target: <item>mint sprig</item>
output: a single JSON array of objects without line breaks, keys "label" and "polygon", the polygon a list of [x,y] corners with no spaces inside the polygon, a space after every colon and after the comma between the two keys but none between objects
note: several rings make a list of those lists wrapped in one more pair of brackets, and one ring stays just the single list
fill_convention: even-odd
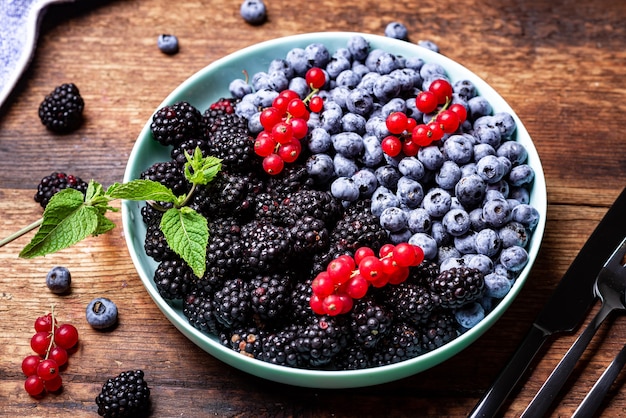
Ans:
[{"label": "mint sprig", "polygon": [[[62,190],[51,198],[43,213],[42,219],[0,242],[1,246],[39,226],[39,230],[18,255],[23,258],[31,258],[56,252],[69,247],[89,236],[95,236],[108,232],[116,225],[106,217],[106,212],[118,210],[110,205],[110,202],[117,199],[148,202],[164,212],[161,220],[160,227],[170,248],[188,264],[196,276],[201,277],[205,271],[206,253],[209,235],[207,219],[186,205],[198,185],[205,185],[212,181],[221,169],[221,160],[214,157],[203,157],[200,149],[196,148],[191,156],[185,151],[187,162],[184,168],[185,177],[191,184],[191,192],[178,196],[169,188],[158,182],[145,179],[139,179],[124,183],[115,183],[105,190],[100,183],[91,180],[84,196],[80,191],[70,188]],[[162,208],[164,203],[171,207],[167,209]]]}]

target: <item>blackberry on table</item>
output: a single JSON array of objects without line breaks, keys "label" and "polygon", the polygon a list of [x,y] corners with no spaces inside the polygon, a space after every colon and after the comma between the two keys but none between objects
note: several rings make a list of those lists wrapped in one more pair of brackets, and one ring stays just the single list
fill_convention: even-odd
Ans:
[{"label": "blackberry on table", "polygon": [[59,133],[64,133],[69,132],[78,128],[82,122],[83,118],[82,114],[84,109],[84,101],[80,94],[79,90],[74,83],[66,83],[56,87],[50,94],[48,94],[40,104],[38,112],[40,120],[49,130]]},{"label": "blackberry on table", "polygon": [[269,222],[275,225],[286,226],[292,225],[295,221],[295,215],[285,206],[284,202],[285,198],[283,196],[268,192],[261,192],[255,197],[254,214],[254,218],[261,221]]},{"label": "blackberry on table", "polygon": [[206,270],[204,275],[198,280],[197,285],[202,288],[208,291],[215,291],[222,287],[226,279],[237,274],[241,263],[240,226],[238,220],[232,217],[226,217],[209,221],[209,236],[206,255]]},{"label": "blackberry on table", "polygon": [[300,218],[309,215],[320,220],[324,221],[326,225],[333,225],[341,218],[343,211],[340,201],[333,197],[330,192],[317,190],[301,189],[290,195],[283,203],[294,218]]},{"label": "blackberry on table", "polygon": [[40,204],[42,208],[46,207],[53,195],[66,188],[72,188],[77,190],[84,194],[85,194],[88,186],[88,184],[79,177],[61,172],[52,172],[50,175],[43,177],[38,185],[36,194],[34,196],[34,200]]},{"label": "blackberry on table", "polygon": [[312,313],[309,302],[312,292],[311,283],[312,285],[312,277],[294,284],[293,283],[290,298],[290,312],[293,316],[296,323],[310,317]]},{"label": "blackberry on table", "polygon": [[440,273],[437,278],[430,283],[431,292],[439,298],[440,306],[444,308],[457,308],[465,304],[479,299],[482,295],[485,287],[484,276],[478,269],[463,267],[454,267]]},{"label": "blackberry on table", "polygon": [[190,188],[190,184],[185,177],[181,168],[175,162],[170,160],[171,161],[159,162],[155,163],[139,174],[141,179],[150,180],[160,183],[169,188],[178,196],[188,192]]},{"label": "blackberry on table", "polygon": [[144,379],[144,372],[141,370],[130,370],[119,374],[118,376],[108,379],[103,386],[101,391],[95,399],[98,409],[98,414],[103,417],[107,418],[144,417],[148,416],[151,411],[150,390],[147,383]]},{"label": "blackberry on table", "polygon": [[166,259],[160,262],[155,271],[153,280],[159,293],[163,298],[172,300],[183,298],[190,290],[194,288],[197,280],[191,269],[182,259],[175,257],[176,258]]},{"label": "blackberry on table", "polygon": [[[232,98],[221,98],[209,106],[202,114],[203,125],[207,130],[204,134],[208,134],[219,126],[224,124],[228,117],[228,115],[233,115],[235,112],[235,107],[237,103],[237,100]],[[248,126],[242,124],[243,117],[234,120],[243,127]]]},{"label": "blackberry on table", "polygon": [[215,307],[212,295],[201,289],[194,289],[183,298],[182,312],[192,326],[200,331],[207,332],[214,335],[218,335],[221,327],[214,315],[214,311]]},{"label": "blackberry on table", "polygon": [[236,216],[242,218],[247,218],[252,211],[255,203],[258,191],[262,187],[254,180],[254,176],[250,174],[234,174],[222,171],[206,186],[197,187],[192,200],[192,204],[197,210],[208,218],[212,218],[226,216]]},{"label": "blackberry on table", "polygon": [[156,111],[152,118],[150,129],[154,139],[163,145],[168,146],[177,146],[187,139],[199,137],[202,120],[202,116],[199,110],[189,103],[185,101],[180,101],[170,105],[164,106]]},{"label": "blackberry on table", "polygon": [[275,195],[284,196],[303,190],[309,190],[313,187],[314,183],[311,177],[309,176],[305,166],[297,163],[293,163],[285,166],[279,174],[270,177],[267,181],[266,191]]},{"label": "blackberry on table", "polygon": [[215,312],[215,316],[218,322],[226,328],[235,328],[243,326],[251,322],[252,314],[250,296],[249,283],[239,278],[233,278],[225,281],[223,288],[215,292],[214,296]]}]

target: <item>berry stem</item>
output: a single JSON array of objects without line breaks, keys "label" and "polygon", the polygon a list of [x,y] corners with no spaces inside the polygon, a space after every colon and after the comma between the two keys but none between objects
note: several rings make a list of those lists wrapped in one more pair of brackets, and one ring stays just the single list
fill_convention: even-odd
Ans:
[{"label": "berry stem", "polygon": [[50,352],[54,345],[55,341],[55,336],[56,320],[54,310],[54,305],[51,305],[51,336],[49,345],[46,351],[46,355],[45,355],[44,359],[48,359]]},{"label": "berry stem", "polygon": [[44,218],[40,218],[40,219],[23,228],[8,236],[0,241],[0,247],[1,247],[9,243],[25,234],[38,227],[42,224]]}]

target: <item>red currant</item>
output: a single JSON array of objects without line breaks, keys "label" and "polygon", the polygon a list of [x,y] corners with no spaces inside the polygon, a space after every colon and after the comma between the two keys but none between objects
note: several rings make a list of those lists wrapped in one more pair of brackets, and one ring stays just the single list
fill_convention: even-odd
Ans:
[{"label": "red currant", "polygon": [[413,118],[408,118],[407,120],[407,124],[406,131],[411,132],[417,125],[417,121]]},{"label": "red currant", "polygon": [[384,268],[382,263],[378,257],[372,256],[368,256],[363,258],[359,264],[359,272],[366,280],[370,281],[376,281],[380,276],[384,274]]},{"label": "red currant", "polygon": [[44,390],[44,384],[42,380],[36,375],[31,375],[25,380],[24,387],[27,393],[32,396],[38,396],[42,394]]},{"label": "red currant", "polygon": [[318,274],[311,284],[312,290],[314,294],[320,297],[324,297],[329,295],[333,293],[335,289],[334,283],[327,272],[323,271]]},{"label": "red currant", "polygon": [[313,96],[310,100],[309,104],[309,108],[311,112],[318,113],[322,111],[324,104],[324,100],[319,96]]},{"label": "red currant", "polygon": [[292,120],[291,118],[291,123],[293,135],[294,138],[299,139],[297,140],[302,139],[307,135],[308,131],[308,126],[306,120],[301,118],[293,118]]},{"label": "red currant", "polygon": [[42,356],[46,354],[51,342],[51,332],[41,331],[36,333],[35,333],[31,339],[30,344],[32,349],[38,354]]},{"label": "red currant", "polygon": [[288,103],[292,100],[300,97],[296,91],[290,89],[286,89],[286,90],[281,91],[278,96],[287,99],[287,103]]},{"label": "red currant", "polygon": [[393,260],[400,266],[406,267],[414,265],[416,258],[416,253],[412,245],[407,243],[400,243],[395,246],[393,253]]},{"label": "red currant", "polygon": [[396,247],[392,244],[389,243],[385,244],[379,249],[379,255],[381,258],[385,258],[386,257],[390,254],[392,254],[393,250]]},{"label": "red currant", "polygon": [[415,142],[411,139],[405,139],[402,143],[402,151],[405,155],[410,157],[412,156],[416,156],[420,148],[420,145]]},{"label": "red currant", "polygon": [[57,376],[59,372],[58,365],[55,360],[51,359],[45,359],[40,362],[37,368],[37,374],[43,381],[47,381],[52,379]]},{"label": "red currant", "polygon": [[73,325],[69,324],[62,324],[55,330],[54,338],[56,345],[67,350],[73,347],[77,344],[79,336],[78,335],[78,330]]},{"label": "red currant", "polygon": [[264,171],[271,175],[277,175],[283,170],[284,166],[284,161],[276,152],[264,157],[262,164]]},{"label": "red currant", "polygon": [[429,91],[423,91],[418,94],[416,98],[416,107],[423,113],[428,114],[433,112],[437,109],[438,102],[437,98],[433,92]]},{"label": "red currant", "polygon": [[434,121],[430,121],[427,126],[429,126],[428,127],[432,133],[431,140],[433,141],[437,141],[443,138],[444,132],[439,124]]},{"label": "red currant", "polygon": [[365,296],[369,286],[369,282],[361,274],[357,274],[352,277],[348,282],[345,289],[346,293],[351,297],[355,299],[359,299]]},{"label": "red currant", "polygon": [[332,294],[325,297],[322,302],[323,307],[325,313],[331,316],[336,316],[343,312],[343,307],[344,301],[338,294]]},{"label": "red currant", "polygon": [[293,130],[290,123],[283,121],[279,121],[272,129],[272,136],[275,141],[280,144],[285,144],[289,142],[293,137]]},{"label": "red currant", "polygon": [[392,135],[389,135],[383,139],[381,143],[381,147],[384,153],[392,157],[399,155],[402,150],[402,143],[399,138]]},{"label": "red currant", "polygon": [[314,313],[321,315],[325,314],[323,303],[324,298],[321,297],[315,294],[314,294],[310,297],[309,301],[309,305]]},{"label": "red currant", "polygon": [[440,126],[445,133],[452,133],[456,131],[460,125],[460,121],[458,115],[450,109],[448,109],[441,112],[437,117],[436,121]]},{"label": "red currant", "polygon": [[62,386],[62,380],[61,375],[56,376],[50,380],[46,381],[44,381],[44,386],[46,391],[51,392],[55,392],[59,390]]},{"label": "red currant", "polygon": [[326,76],[325,72],[321,69],[316,67],[313,67],[307,71],[305,77],[306,83],[314,89],[319,89],[325,85],[326,81]]},{"label": "red currant", "polygon": [[449,110],[457,114],[457,115],[461,124],[462,123],[467,119],[467,110],[465,106],[456,102],[449,107]]},{"label": "red currant", "polygon": [[308,119],[308,111],[306,106],[302,99],[297,98],[290,101],[287,108],[288,112],[291,116],[295,118],[299,118]]},{"label": "red currant", "polygon": [[347,282],[351,275],[355,267],[354,261],[351,257],[347,256],[340,256],[329,263],[327,267],[327,271],[334,284],[338,285]]},{"label": "red currant", "polygon": [[428,125],[423,124],[419,124],[413,129],[411,138],[413,142],[420,146],[427,146],[431,144],[433,140],[432,138],[433,134],[431,130]]},{"label": "red currant", "polygon": [[[52,321],[52,316],[51,314],[47,314],[36,319],[34,326],[36,332],[46,331],[49,332],[51,331],[53,326]],[[56,326],[56,318],[54,321]]]},{"label": "red currant", "polygon": [[274,152],[276,147],[276,143],[270,133],[266,131],[262,131],[262,132],[258,134],[254,144],[254,151],[258,156],[265,157],[269,155]]},{"label": "red currant", "polygon": [[447,80],[441,79],[435,79],[429,86],[429,91],[433,93],[436,96],[438,104],[443,104],[450,101],[452,99],[453,89],[451,85]]},{"label": "red currant", "polygon": [[282,158],[285,163],[291,163],[297,160],[300,154],[302,147],[300,141],[294,138],[288,143],[280,146],[278,151],[278,155]]},{"label": "red currant", "polygon": [[408,123],[408,117],[402,112],[392,112],[386,119],[386,126],[390,133],[398,135],[402,133],[407,129]]},{"label": "red currant", "polygon": [[272,104],[272,108],[273,108],[277,109],[280,114],[283,115],[287,113],[287,108],[290,100],[288,98],[284,96],[279,95],[273,100]]},{"label": "red currant", "polygon": [[397,285],[405,281],[408,277],[410,273],[410,271],[408,267],[398,267],[395,271],[394,275],[390,276],[389,279],[388,283],[393,285]]},{"label": "red currant", "polygon": [[36,374],[37,368],[42,359],[39,355],[29,355],[24,358],[22,362],[22,371],[26,376],[30,376]]},{"label": "red currant", "polygon": [[265,130],[271,131],[274,126],[282,120],[282,114],[276,107],[270,107],[263,110],[259,116],[261,124]]},{"label": "red currant", "polygon": [[341,310],[340,314],[344,314],[347,313],[353,308],[354,304],[353,298],[346,293],[340,293],[338,295],[342,303],[341,304],[342,309]]},{"label": "red currant", "polygon": [[355,263],[356,265],[360,264],[361,260],[367,256],[375,256],[375,252],[369,247],[359,247],[355,252],[354,257]]},{"label": "red currant", "polygon": [[52,359],[56,361],[59,367],[64,365],[67,363],[68,359],[68,353],[66,349],[59,346],[56,346],[52,348],[48,354],[48,358]]}]

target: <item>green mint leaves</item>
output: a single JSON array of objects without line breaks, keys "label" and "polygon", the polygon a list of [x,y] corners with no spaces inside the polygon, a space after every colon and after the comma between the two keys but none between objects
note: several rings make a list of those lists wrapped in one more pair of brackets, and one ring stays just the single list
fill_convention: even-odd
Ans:
[{"label": "green mint leaves", "polygon": [[[31,258],[52,253],[68,247],[90,236],[96,236],[112,229],[116,225],[104,215],[109,211],[117,211],[109,203],[116,199],[154,202],[156,207],[164,210],[160,227],[170,248],[182,258],[191,268],[196,276],[200,277],[204,274],[209,233],[207,219],[185,204],[190,199],[196,186],[209,184],[221,169],[221,160],[214,157],[203,157],[200,151],[197,147],[192,156],[186,153],[185,178],[193,185],[188,195],[176,196],[170,189],[158,182],[141,179],[121,184],[115,183],[106,190],[97,182],[91,181],[84,196],[81,192],[70,188],[62,190],[53,196],[44,211],[40,227],[29,244],[24,247],[19,256],[25,258]],[[172,204],[172,208],[166,209],[162,208],[163,203]]]}]

